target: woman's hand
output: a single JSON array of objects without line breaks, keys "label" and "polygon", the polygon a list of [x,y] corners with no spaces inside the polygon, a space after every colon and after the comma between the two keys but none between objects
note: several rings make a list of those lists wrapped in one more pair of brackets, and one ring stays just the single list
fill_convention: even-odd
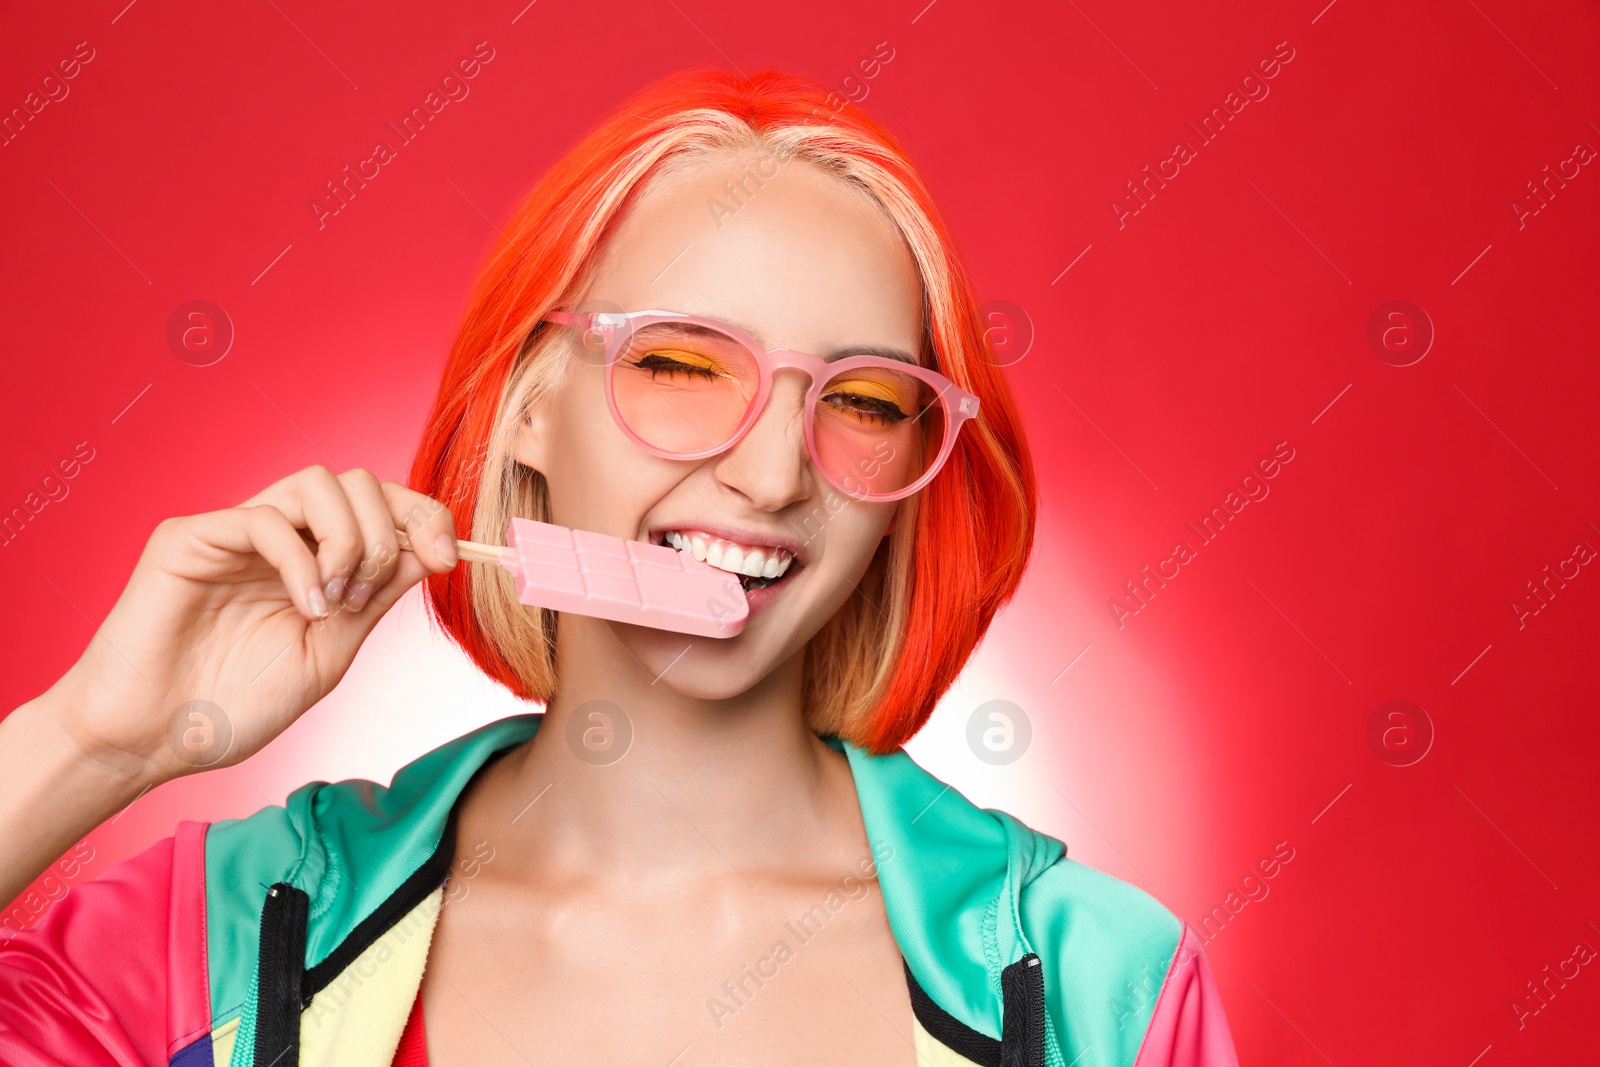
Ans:
[{"label": "woman's hand", "polygon": [[[430,572],[449,571],[457,563],[453,516],[437,501],[359,469],[337,474],[313,466],[274,484],[236,508],[166,520],[155,529],[124,591],[85,654],[63,681],[75,699],[56,708],[59,724],[87,758],[140,771],[148,782],[158,782],[200,769],[236,764],[259,750],[338,684],[364,638],[400,596]],[[405,530],[414,551],[400,552],[396,529]]]},{"label": "woman's hand", "polygon": [[[49,691],[0,721],[0,832],[16,846],[0,877],[0,901],[7,900],[67,847],[138,793],[186,773],[238,763],[264,747],[337,684],[369,631],[401,595],[431,572],[450,571],[457,563],[453,515],[439,502],[359,469],[338,474],[316,466],[286,477],[236,508],[165,520],[153,532],[122,594],[77,663]],[[405,530],[412,551],[400,552],[396,530]]]}]

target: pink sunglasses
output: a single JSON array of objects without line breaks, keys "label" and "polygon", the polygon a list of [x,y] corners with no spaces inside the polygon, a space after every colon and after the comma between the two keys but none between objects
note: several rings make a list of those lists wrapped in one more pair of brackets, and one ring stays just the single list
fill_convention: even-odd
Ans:
[{"label": "pink sunglasses", "polygon": [[833,486],[858,500],[891,502],[922,489],[947,461],[963,423],[977,414],[980,400],[932,370],[897,359],[862,354],[833,360],[790,350],[768,351],[741,329],[716,320],[649,309],[632,313],[551,312],[545,320],[583,330],[583,345],[604,355],[608,404],[619,427],[644,450],[665,458],[691,460],[710,457],[731,448],[750,430],[764,408],[777,370],[794,368],[809,376],[804,437],[814,465]]}]

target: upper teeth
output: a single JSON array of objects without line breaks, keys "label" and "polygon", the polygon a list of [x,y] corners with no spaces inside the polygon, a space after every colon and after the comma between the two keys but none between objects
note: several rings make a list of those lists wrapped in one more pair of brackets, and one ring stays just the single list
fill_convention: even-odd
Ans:
[{"label": "upper teeth", "polygon": [[744,545],[697,531],[667,531],[664,536],[668,544],[677,550],[690,553],[697,559],[723,570],[747,576],[774,579],[781,577],[787,570],[795,557],[781,548]]}]

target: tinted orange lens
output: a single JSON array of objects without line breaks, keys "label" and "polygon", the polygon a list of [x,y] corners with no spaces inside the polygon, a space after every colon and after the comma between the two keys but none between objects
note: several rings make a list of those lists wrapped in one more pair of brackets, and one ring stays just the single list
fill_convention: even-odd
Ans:
[{"label": "tinted orange lens", "polygon": [[887,367],[864,366],[838,372],[822,387],[814,417],[814,438],[820,464],[848,492],[857,496],[891,494],[914,484],[940,455],[948,428],[943,406],[934,388],[916,376]]},{"label": "tinted orange lens", "polygon": [[641,326],[626,338],[612,369],[611,386],[619,414],[628,428],[648,445],[667,452],[690,454],[711,450],[728,442],[745,416],[759,387],[759,367],[746,346],[717,330],[692,324],[669,322]]}]

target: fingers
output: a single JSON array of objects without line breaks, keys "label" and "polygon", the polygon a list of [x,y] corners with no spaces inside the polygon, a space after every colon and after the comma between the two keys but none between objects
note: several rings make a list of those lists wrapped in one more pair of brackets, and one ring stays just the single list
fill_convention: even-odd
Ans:
[{"label": "fingers", "polygon": [[269,505],[256,505],[198,515],[182,521],[190,525],[190,532],[204,542],[233,553],[258,555],[277,571],[296,609],[309,620],[315,621],[329,617],[329,606],[322,588],[317,560],[293,523],[278,509]]},{"label": "fingers", "polygon": [[458,563],[453,514],[439,502],[395,482],[383,482],[380,486],[384,502],[384,521],[390,531],[400,530],[405,532],[408,549],[395,554],[393,566],[386,577],[380,576],[372,590],[364,593],[358,604],[369,607],[369,626],[392,606],[413,586],[429,574],[448,571]]},{"label": "fingers", "polygon": [[353,469],[337,475],[360,529],[364,545],[364,553],[359,565],[351,575],[345,594],[345,605],[349,610],[360,612],[376,589],[385,585],[393,574],[398,560],[399,550],[395,527],[381,485],[376,477],[365,470]]},{"label": "fingers", "polygon": [[382,487],[394,525],[406,532],[412,550],[431,572],[441,572],[451,570],[458,561],[454,515],[438,501],[394,482],[384,482]]},{"label": "fingers", "polygon": [[363,612],[352,617],[352,621],[369,629],[415,585],[428,576],[430,570],[414,552],[402,551],[399,555],[393,577],[384,585],[373,592]]},{"label": "fingers", "polygon": [[335,603],[342,599],[347,577],[361,564],[365,551],[363,532],[341,484],[332,472],[323,467],[310,467],[264,490],[245,505],[269,504],[278,508],[296,527],[308,530],[315,541],[321,586],[327,599]]},{"label": "fingers", "polygon": [[269,504],[281,511],[292,525],[309,531],[317,546],[316,556],[324,598],[340,608],[359,613],[374,595],[393,580],[401,563],[397,528],[406,530],[422,569],[402,583],[408,587],[430,571],[447,571],[455,565],[454,522],[449,510],[439,502],[394,483],[382,483],[369,472],[358,468],[336,474],[322,467],[311,467],[280,481],[245,504]]}]

